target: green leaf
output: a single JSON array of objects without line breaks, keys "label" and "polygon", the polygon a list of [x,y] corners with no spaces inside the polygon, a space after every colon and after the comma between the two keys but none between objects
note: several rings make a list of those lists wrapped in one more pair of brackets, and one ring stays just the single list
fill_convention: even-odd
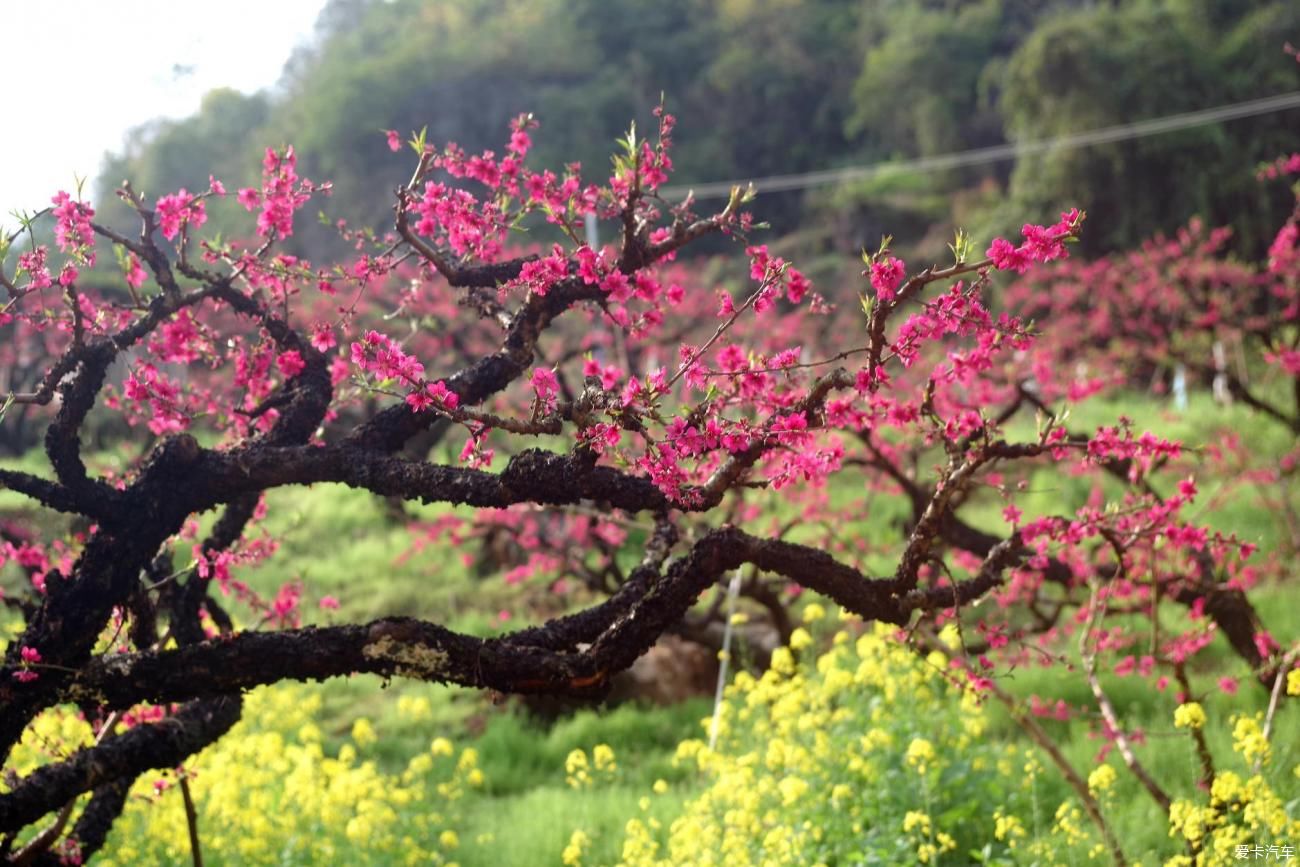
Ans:
[{"label": "green leaf", "polygon": [[889,252],[890,245],[893,239],[891,235],[884,235],[882,238],[879,249],[875,255],[877,259],[885,257]]},{"label": "green leaf", "polygon": [[408,143],[418,155],[423,155],[425,148],[427,137],[427,126],[426,124]]},{"label": "green leaf", "polygon": [[628,132],[624,138],[620,141],[629,157],[634,157],[638,148],[638,142],[635,121],[632,121]]},{"label": "green leaf", "polygon": [[948,245],[953,254],[955,264],[963,264],[969,261],[975,250],[974,240],[965,230],[959,227],[956,231],[954,242]]}]

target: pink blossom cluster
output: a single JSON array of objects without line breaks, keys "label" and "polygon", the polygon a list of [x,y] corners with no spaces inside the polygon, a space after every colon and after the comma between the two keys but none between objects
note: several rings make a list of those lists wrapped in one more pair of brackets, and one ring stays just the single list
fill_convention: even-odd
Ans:
[{"label": "pink blossom cluster", "polygon": [[65,191],[60,191],[52,199],[54,206],[56,244],[61,251],[75,253],[92,267],[95,261],[93,250],[94,234],[91,222],[95,212],[88,204],[75,200]]},{"label": "pink blossom cluster", "polygon": [[1261,180],[1272,180],[1286,175],[1300,173],[1300,151],[1286,156],[1282,156],[1261,168],[1257,173],[1257,177]]},{"label": "pink blossom cluster", "polygon": [[430,382],[424,378],[425,369],[422,363],[412,355],[406,352],[393,340],[375,330],[369,330],[361,341],[351,342],[350,354],[352,364],[365,372],[373,374],[381,380],[395,380],[408,390],[404,400],[416,412],[434,408],[453,411],[459,404],[459,396],[442,381]]},{"label": "pink blossom cluster", "polygon": [[155,208],[160,231],[166,239],[173,240],[186,226],[200,227],[206,222],[207,217],[204,199],[189,192],[182,187],[178,192],[160,197],[157,202]]},{"label": "pink blossom cluster", "polygon": [[47,267],[47,249],[43,244],[30,251],[20,254],[17,261],[18,269],[28,275],[29,282],[25,289],[38,291],[53,286],[53,279]]},{"label": "pink blossom cluster", "polygon": [[180,384],[160,371],[153,363],[145,361],[139,364],[128,376],[124,383],[123,394],[127,400],[136,403],[147,403],[151,411],[151,416],[148,421],[149,430],[158,436],[185,431],[190,425],[191,419],[185,405]]},{"label": "pink blossom cluster", "polygon": [[148,343],[149,352],[162,363],[188,364],[210,356],[214,351],[211,341],[201,325],[188,308],[178,312],[174,318],[162,324]]},{"label": "pink blossom cluster", "polygon": [[880,301],[887,303],[893,301],[897,289],[905,277],[905,266],[902,260],[895,257],[887,255],[872,262],[868,270],[863,275],[869,277],[870,284],[875,290]]},{"label": "pink blossom cluster", "polygon": [[314,187],[304,179],[300,179],[296,171],[296,155],[291,145],[280,152],[268,147],[263,158],[262,189],[246,188],[240,189],[235,196],[237,200],[248,212],[261,207],[257,222],[258,236],[267,237],[274,233],[281,238],[292,236],[294,215],[309,199]]},{"label": "pink blossom cluster", "polygon": [[556,408],[560,388],[558,380],[553,370],[542,368],[534,368],[530,378],[530,382],[535,396],[536,404],[544,413],[553,412]]},{"label": "pink blossom cluster", "polygon": [[29,666],[39,664],[42,660],[42,656],[36,648],[28,646],[23,646],[20,651],[20,656],[22,667],[12,673],[12,678],[21,683],[29,683],[39,679],[39,673],[32,670]]},{"label": "pink blossom cluster", "polygon": [[761,313],[773,307],[779,292],[783,289],[790,303],[799,304],[812,287],[812,283],[803,273],[780,257],[770,256],[767,245],[753,245],[746,248],[746,254],[750,260],[750,278],[757,283],[766,283],[770,284],[755,300],[753,305],[755,313]]},{"label": "pink blossom cluster", "polygon": [[1034,262],[1042,263],[1065,258],[1069,255],[1064,242],[1076,236],[1085,216],[1077,208],[1062,213],[1059,221],[1051,227],[1025,223],[1022,229],[1023,242],[1017,246],[1002,238],[995,238],[986,253],[998,270],[1009,270],[1024,274]]}]

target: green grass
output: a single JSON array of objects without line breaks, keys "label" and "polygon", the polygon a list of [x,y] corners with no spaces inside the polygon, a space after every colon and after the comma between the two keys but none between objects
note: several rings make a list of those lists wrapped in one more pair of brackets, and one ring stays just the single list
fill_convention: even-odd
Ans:
[{"label": "green grass", "polygon": [[506,797],[476,800],[467,805],[465,830],[462,837],[466,842],[457,859],[465,867],[533,867],[560,863],[560,856],[574,830],[584,830],[592,839],[592,846],[584,857],[583,864],[608,865],[619,862],[625,823],[632,817],[656,818],[666,826],[679,814],[685,798],[692,790],[679,790],[670,795],[649,798],[649,810],[643,811],[639,802],[648,797],[649,787],[621,785],[602,787],[598,792],[578,791],[552,783]]}]

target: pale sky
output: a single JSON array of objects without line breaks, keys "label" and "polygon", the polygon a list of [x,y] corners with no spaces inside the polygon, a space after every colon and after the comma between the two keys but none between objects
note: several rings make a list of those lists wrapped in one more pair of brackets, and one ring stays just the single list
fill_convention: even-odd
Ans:
[{"label": "pale sky", "polygon": [[14,226],[11,210],[43,208],[58,189],[73,190],[74,174],[86,178],[88,196],[105,152],[121,150],[127,130],[159,116],[182,117],[197,112],[203,93],[218,87],[231,87],[250,93],[273,85],[296,45],[309,39],[323,0],[0,0],[0,51],[4,72],[4,123],[0,125],[0,225]]}]

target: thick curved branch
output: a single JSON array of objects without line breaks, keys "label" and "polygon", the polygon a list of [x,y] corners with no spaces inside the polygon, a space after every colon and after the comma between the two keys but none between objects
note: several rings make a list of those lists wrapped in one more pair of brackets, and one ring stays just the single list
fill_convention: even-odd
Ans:
[{"label": "thick curved branch", "polygon": [[240,717],[241,700],[237,697],[223,697],[212,701],[192,703],[161,722],[139,725],[96,746],[81,750],[67,760],[40,768],[21,780],[6,793],[0,795],[0,832],[14,832],[59,808],[76,796],[121,778],[133,779],[146,770],[173,767],[226,732]]},{"label": "thick curved branch", "polygon": [[22,494],[49,508],[66,513],[86,515],[90,517],[99,517],[99,503],[96,499],[80,497],[60,484],[25,472],[0,469],[0,487]]},{"label": "thick curved branch", "polygon": [[97,396],[103,385],[109,367],[116,356],[116,349],[111,341],[100,340],[93,343],[75,345],[67,350],[65,357],[75,359],[72,368],[73,372],[58,386],[60,401],[59,409],[54,420],[47,429],[44,444],[51,466],[62,485],[71,491],[91,497],[104,497],[108,488],[101,482],[91,482],[80,454],[80,431],[86,417],[94,405]]},{"label": "thick curved branch", "polygon": [[[758,539],[732,527],[705,535],[661,576],[644,575],[585,619],[575,615],[525,632],[488,639],[464,635],[434,624],[406,618],[386,618],[367,624],[234,635],[176,649],[112,655],[93,661],[65,690],[67,699],[123,707],[141,701],[164,702],[215,696],[287,679],[316,680],[357,672],[402,676],[517,693],[599,693],[613,673],[625,669],[696,602],[700,594],[728,570],[747,562],[790,579],[829,597],[862,617],[901,625],[924,600],[902,601],[896,579],[871,579],[820,550],[787,542]],[[560,652],[551,648],[572,648],[579,637],[595,639],[580,652]],[[952,591],[946,588],[940,605],[952,605]]]},{"label": "thick curved branch", "polygon": [[289,398],[271,430],[264,436],[263,441],[275,445],[301,444],[307,442],[324,419],[333,395],[326,357],[288,323],[268,310],[264,305],[223,282],[216,282],[210,287],[214,297],[224,302],[241,315],[258,321],[281,349],[298,351],[305,363],[304,369],[289,380],[284,387]]},{"label": "thick curved branch", "polygon": [[[85,808],[67,837],[76,841],[84,863],[103,847],[113,824],[124,809],[131,785],[131,780],[119,779],[96,788]],[[36,855],[30,862],[31,867],[65,867],[65,860],[51,852],[45,851]]]},{"label": "thick curved branch", "polygon": [[664,511],[672,505],[650,480],[607,467],[593,466],[589,455],[564,455],[535,448],[515,455],[501,473],[426,463],[347,446],[307,447],[279,447],[256,445],[244,449],[204,454],[196,468],[195,493],[210,503],[226,502],[246,494],[278,486],[330,482],[338,482],[386,496],[400,496],[406,499],[496,508],[527,502],[554,505],[570,504],[593,499],[627,511]]}]

